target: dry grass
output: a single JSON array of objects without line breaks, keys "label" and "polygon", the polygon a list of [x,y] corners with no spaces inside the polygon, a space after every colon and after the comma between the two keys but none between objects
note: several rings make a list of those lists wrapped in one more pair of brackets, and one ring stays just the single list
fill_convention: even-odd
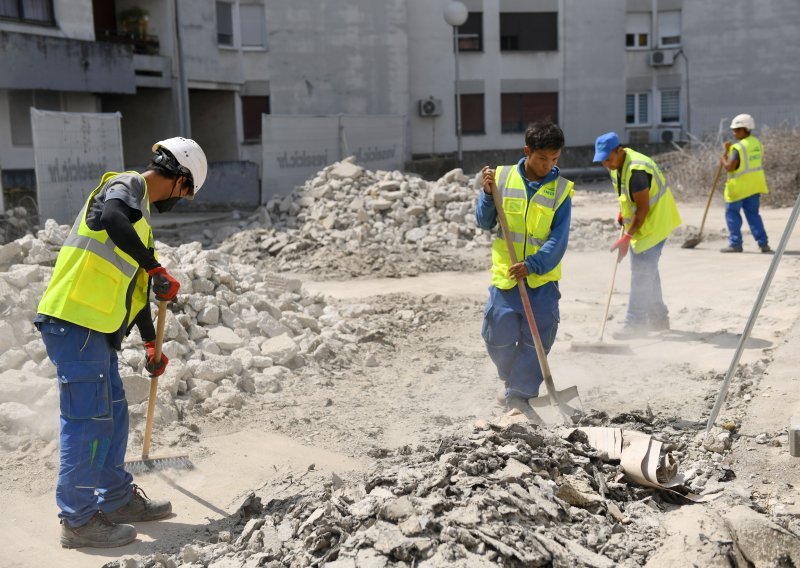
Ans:
[{"label": "dry grass", "polygon": [[[719,164],[718,160],[723,151],[724,139],[719,136],[694,141],[690,144],[674,151],[653,156],[663,171],[678,201],[701,201],[706,200]],[[757,134],[764,147],[764,166],[770,193],[762,197],[762,204],[770,206],[792,206],[800,192],[800,165],[796,153],[800,145],[800,130],[786,126],[763,128]],[[714,201],[722,200],[725,173],[723,171]]]}]

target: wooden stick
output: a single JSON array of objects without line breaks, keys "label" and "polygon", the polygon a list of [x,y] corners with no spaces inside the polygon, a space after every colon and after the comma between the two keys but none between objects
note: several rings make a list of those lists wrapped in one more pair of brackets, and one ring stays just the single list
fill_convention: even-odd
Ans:
[{"label": "wooden stick", "polygon": [[[151,376],[145,428],[142,453],[142,460],[148,460],[151,441],[152,429],[157,396],[158,376]],[[154,355],[154,361],[160,364],[162,357],[162,350],[165,327],[166,311],[167,301],[160,301],[158,305],[157,325]]]},{"label": "wooden stick", "polygon": [[720,163],[715,176],[714,180],[712,184],[712,188],[707,201],[701,224],[699,229],[698,238],[702,237],[704,226],[712,199],[723,169],[723,165],[724,164]]},{"label": "wooden stick", "polygon": [[[614,288],[615,279],[617,268],[619,263],[615,257],[614,262],[614,266],[613,270],[606,304],[605,311],[602,322],[599,337],[599,342],[603,341],[605,326],[606,328],[607,318],[609,311],[612,296]],[[623,226],[620,233],[620,239],[624,235],[625,227]]]}]

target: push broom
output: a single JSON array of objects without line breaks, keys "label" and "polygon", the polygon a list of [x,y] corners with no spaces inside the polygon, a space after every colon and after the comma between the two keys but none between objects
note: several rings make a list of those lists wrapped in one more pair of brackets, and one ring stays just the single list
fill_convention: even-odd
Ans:
[{"label": "push broom", "polygon": [[[569,349],[570,351],[583,352],[589,352],[613,354],[632,354],[631,348],[624,344],[616,344],[606,343],[603,341],[605,329],[613,293],[616,273],[619,260],[615,257],[614,264],[605,310],[602,321],[598,341],[594,342],[573,342]],[[620,238],[624,234],[625,228],[621,229]]]},{"label": "push broom", "polygon": [[[192,469],[193,465],[187,455],[170,455],[150,457],[150,449],[154,416],[157,397],[158,377],[151,375],[146,419],[141,459],[126,461],[125,468],[130,474],[135,474],[168,469]],[[156,336],[154,354],[154,360],[160,362],[162,357],[162,350],[165,326],[167,301],[159,301],[158,310]]]}]

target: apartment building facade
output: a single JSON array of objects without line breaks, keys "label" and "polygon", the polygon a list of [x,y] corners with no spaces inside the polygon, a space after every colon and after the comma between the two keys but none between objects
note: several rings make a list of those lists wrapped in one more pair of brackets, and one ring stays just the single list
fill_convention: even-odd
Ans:
[{"label": "apartment building facade", "polygon": [[[262,114],[299,115],[401,115],[406,117],[406,159],[453,154],[456,148],[454,32],[442,16],[448,0],[275,0],[0,0],[0,178],[5,188],[35,186],[28,108],[85,112],[121,112],[125,165],[143,166],[152,141],[181,132],[199,140],[213,163],[255,165],[245,175],[270,176],[270,171],[260,171]],[[793,55],[800,52],[800,35],[795,32],[800,6],[796,0],[755,0],[721,6],[700,0],[462,0],[470,15],[458,32],[463,144],[468,166],[485,156],[518,150],[526,123],[549,116],[564,128],[569,147],[589,147],[597,134],[614,129],[630,144],[677,141],[715,131],[738,112],[751,112],[759,124],[797,121],[800,84]],[[240,176],[228,176],[229,187],[240,183]]]}]

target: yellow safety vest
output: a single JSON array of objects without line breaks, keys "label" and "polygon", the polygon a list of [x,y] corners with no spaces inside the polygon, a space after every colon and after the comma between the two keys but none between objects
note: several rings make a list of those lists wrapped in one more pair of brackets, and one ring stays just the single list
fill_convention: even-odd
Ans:
[{"label": "yellow safety vest", "polygon": [[616,170],[610,170],[612,183],[617,193],[624,224],[628,227],[633,220],[636,205],[630,193],[630,180],[633,170],[642,170],[651,175],[651,185],[649,191],[649,210],[644,222],[631,237],[631,245],[636,253],[640,253],[649,249],[666,239],[673,230],[682,223],[674,198],[662,172],[655,162],[650,157],[625,147],[626,156],[624,160],[620,177],[623,186],[618,186]]},{"label": "yellow safety vest", "polygon": [[761,143],[755,136],[750,135],[730,146],[728,157],[732,157],[734,149],[739,153],[739,164],[736,170],[727,173],[727,177],[724,194],[725,202],[732,202],[741,200],[756,194],[768,193],[768,188],[764,171],[762,165],[763,152]]},{"label": "yellow safety vest", "polygon": [[[86,216],[93,198],[114,178],[121,175],[141,175],[135,172],[116,173],[110,172],[103,175],[100,185],[91,193],[74,223],[70,233],[59,252],[52,277],[38,307],[38,312],[57,318],[103,333],[117,332],[124,325],[128,329],[136,316],[147,303],[149,276],[134,259],[116,247],[105,230],[95,231],[90,229],[86,222]],[[140,206],[142,218],[132,225],[142,242],[148,249],[153,247],[153,235],[150,223],[150,210],[146,181],[145,190]]]},{"label": "yellow safety vest", "polygon": [[[574,183],[561,177],[542,185],[529,201],[527,195],[524,181],[516,165],[498,166],[495,175],[495,179],[507,221],[508,228],[518,262],[524,261],[527,256],[534,254],[539,250],[549,236],[554,215],[567,198],[574,194]],[[511,259],[498,221],[497,233],[492,246],[492,284],[499,289],[507,290],[517,285],[517,281],[509,276]],[[561,278],[561,262],[555,268],[544,274],[530,274],[527,278],[528,287],[535,288]]]}]

